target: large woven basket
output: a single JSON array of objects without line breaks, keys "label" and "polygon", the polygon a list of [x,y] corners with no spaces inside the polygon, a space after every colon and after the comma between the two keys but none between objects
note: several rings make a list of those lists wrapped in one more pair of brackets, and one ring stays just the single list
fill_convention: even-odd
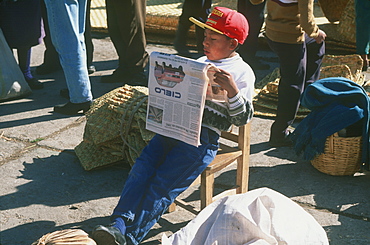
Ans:
[{"label": "large woven basket", "polygon": [[342,13],[348,2],[348,0],[319,0],[319,3],[324,14],[327,19],[331,22],[335,22],[340,20]]},{"label": "large woven basket", "polygon": [[317,156],[310,163],[318,170],[323,173],[336,176],[352,175],[359,171],[361,164],[362,142],[362,136],[354,137],[339,137],[337,132],[327,138],[325,145],[324,153]]}]

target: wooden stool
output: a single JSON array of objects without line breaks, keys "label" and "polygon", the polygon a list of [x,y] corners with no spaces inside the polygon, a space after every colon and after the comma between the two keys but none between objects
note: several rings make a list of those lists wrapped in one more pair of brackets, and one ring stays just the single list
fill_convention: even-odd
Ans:
[{"label": "wooden stool", "polygon": [[[222,132],[221,137],[230,141],[237,143],[238,147],[231,147],[220,142],[220,148],[215,158],[212,162],[193,183],[192,186],[200,183],[200,190],[201,210],[214,201],[228,195],[238,194],[247,192],[248,188],[249,166],[250,142],[250,123],[246,124],[246,125],[239,127],[239,134],[236,133],[232,130],[228,132]],[[230,189],[225,190],[216,196],[214,196],[214,174],[217,172],[222,170],[237,160],[236,185]],[[171,212],[175,211],[177,205],[195,214],[199,214],[200,210],[191,205],[187,202],[179,198],[177,198],[167,211]]]}]

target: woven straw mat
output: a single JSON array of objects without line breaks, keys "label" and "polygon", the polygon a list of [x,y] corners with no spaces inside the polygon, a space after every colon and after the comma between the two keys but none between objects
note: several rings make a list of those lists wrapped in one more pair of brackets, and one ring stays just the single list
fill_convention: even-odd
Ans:
[{"label": "woven straw mat", "polygon": [[95,100],[91,108],[86,115],[87,120],[86,123],[83,140],[75,149],[76,154],[85,170],[89,170],[109,165],[119,161],[123,161],[133,166],[133,164],[140,153],[154,135],[155,134],[145,129],[146,112],[148,89],[144,87],[124,85],[124,87],[118,88],[110,92]]},{"label": "woven straw mat", "polygon": [[82,230],[78,229],[64,229],[66,230],[61,230],[46,234],[35,242],[31,244],[34,245],[85,245],[96,245],[96,243],[93,239],[89,238],[87,233]]}]

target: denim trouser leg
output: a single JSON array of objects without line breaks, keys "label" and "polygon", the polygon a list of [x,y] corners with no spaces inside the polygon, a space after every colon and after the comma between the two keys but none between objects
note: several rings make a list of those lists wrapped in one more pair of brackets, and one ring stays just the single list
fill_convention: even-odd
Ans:
[{"label": "denim trouser leg", "polygon": [[86,52],[84,38],[84,32],[86,9],[86,0],[44,0],[46,5],[50,32],[52,41],[59,55],[61,64],[63,68],[64,73],[69,91],[70,99],[71,103],[81,103],[92,100],[91,90],[86,61]]},{"label": "denim trouser leg", "polygon": [[145,236],[178,195],[190,186],[190,185],[212,161],[217,153],[218,145],[218,134],[206,128],[202,128],[201,139],[201,146],[197,147],[192,146],[183,142],[159,135],[155,136],[144,150],[134,165],[130,173],[120,198],[119,202],[114,211],[112,217],[122,216],[126,218],[126,236],[130,238],[134,244],[138,244]]}]

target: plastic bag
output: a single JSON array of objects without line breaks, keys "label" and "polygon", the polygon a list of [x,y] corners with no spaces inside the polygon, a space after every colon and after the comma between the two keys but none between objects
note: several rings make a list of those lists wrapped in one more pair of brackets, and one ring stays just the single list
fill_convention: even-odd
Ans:
[{"label": "plastic bag", "polygon": [[28,95],[32,92],[21,71],[15,59],[13,54],[8,45],[3,34],[2,30],[0,28],[0,90],[0,101],[2,101],[20,97]]}]

